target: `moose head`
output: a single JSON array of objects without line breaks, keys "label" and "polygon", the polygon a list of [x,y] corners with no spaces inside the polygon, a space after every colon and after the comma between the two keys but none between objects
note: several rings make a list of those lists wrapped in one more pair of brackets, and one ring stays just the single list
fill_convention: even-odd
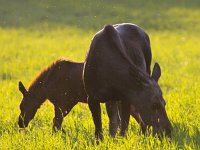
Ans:
[{"label": "moose head", "polygon": [[157,134],[162,136],[165,131],[165,135],[171,137],[172,126],[168,118],[165,108],[166,103],[163,97],[162,92],[158,84],[158,81],[161,75],[161,69],[158,63],[155,63],[153,70],[152,75],[150,76],[140,71],[136,73],[135,70],[132,74],[136,80],[135,80],[142,88],[142,90],[138,90],[137,95],[137,104],[136,102],[137,107],[142,119],[146,126],[152,126],[153,128],[153,135]]},{"label": "moose head", "polygon": [[28,91],[26,89],[20,80],[18,87],[19,85],[19,90],[22,94],[23,96],[22,100],[20,104],[20,108],[21,112],[18,119],[18,124],[20,128],[24,128],[27,127],[30,121],[31,120],[33,119],[36,112],[38,108],[37,103],[36,103],[33,101],[35,98],[33,94],[32,94]]}]

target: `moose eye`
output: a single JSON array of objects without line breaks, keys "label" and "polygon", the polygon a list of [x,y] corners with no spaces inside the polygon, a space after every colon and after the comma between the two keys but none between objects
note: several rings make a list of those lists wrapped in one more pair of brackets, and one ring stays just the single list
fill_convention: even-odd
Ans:
[{"label": "moose eye", "polygon": [[152,108],[154,110],[159,110],[160,108],[160,104],[158,103],[153,103]]}]

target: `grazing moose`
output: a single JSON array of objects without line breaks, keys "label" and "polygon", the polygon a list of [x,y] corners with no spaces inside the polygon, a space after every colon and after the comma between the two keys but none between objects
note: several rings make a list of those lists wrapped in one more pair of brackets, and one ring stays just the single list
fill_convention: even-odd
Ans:
[{"label": "grazing moose", "polygon": [[61,129],[61,126],[63,119],[78,102],[87,103],[87,98],[86,94],[84,90],[82,78],[83,63],[79,63],[62,60],[58,60],[42,72],[40,74],[37,78],[33,81],[28,90],[27,91],[22,83],[23,82],[19,82],[19,89],[23,95],[23,98],[21,102],[20,107],[21,113],[18,120],[18,124],[20,128],[27,127],[29,122],[33,119],[37,110],[42,104],[48,98],[52,104],[53,102],[55,112],[55,116],[53,120],[53,129]]},{"label": "grazing moose", "polygon": [[152,75],[150,77],[150,68],[146,65],[144,52],[149,50],[145,50],[150,48],[149,36],[139,27],[133,24],[125,23],[124,24],[110,25],[105,26],[104,28],[95,35],[91,43],[84,67],[83,77],[85,89],[88,96],[88,104],[91,111],[95,127],[95,136],[97,140],[99,139],[103,140],[102,130],[101,113],[100,102],[107,102],[110,100],[116,101],[121,100],[122,106],[122,119],[121,134],[124,135],[128,125],[130,113],[130,109],[128,109],[132,104],[140,116],[143,122],[147,126],[153,126],[153,133],[162,134],[164,130],[170,137],[172,127],[165,110],[165,101],[163,98],[161,90],[158,84],[158,80],[161,75],[160,65],[157,62],[154,66]]},{"label": "grazing moose", "polygon": [[[19,82],[19,89],[23,95],[23,98],[20,105],[21,114],[19,115],[18,124],[20,128],[27,127],[29,123],[34,117],[37,110],[42,104],[48,98],[52,104],[53,102],[55,112],[55,116],[53,120],[53,130],[58,129],[60,130],[63,119],[78,102],[87,103],[87,96],[83,86],[82,75],[84,63],[78,63],[65,60],[58,60],[46,69],[40,73],[30,86],[27,91],[22,82]],[[118,105],[114,102],[110,102],[106,103],[107,110],[110,121],[110,133],[113,137],[115,135],[120,122],[118,113]],[[133,108],[131,113],[134,118],[140,123],[140,121],[137,114],[136,115]]]}]

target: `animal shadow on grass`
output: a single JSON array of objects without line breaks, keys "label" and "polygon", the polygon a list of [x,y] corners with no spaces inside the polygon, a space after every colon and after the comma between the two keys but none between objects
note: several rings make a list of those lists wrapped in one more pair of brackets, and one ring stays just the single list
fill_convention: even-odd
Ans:
[{"label": "animal shadow on grass", "polygon": [[[199,149],[200,147],[200,132],[198,128],[199,127],[193,126],[192,128],[187,127],[184,123],[179,123],[175,122],[177,123],[172,123],[173,125],[173,129],[172,142],[176,143],[178,148],[184,148],[185,145],[190,145],[188,144],[193,143],[195,147],[192,148],[197,149]],[[194,131],[191,131],[192,130]]]}]

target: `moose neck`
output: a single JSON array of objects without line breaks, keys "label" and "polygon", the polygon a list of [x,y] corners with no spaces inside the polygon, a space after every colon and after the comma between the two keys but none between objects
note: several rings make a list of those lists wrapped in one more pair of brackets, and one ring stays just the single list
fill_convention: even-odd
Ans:
[{"label": "moose neck", "polygon": [[39,102],[37,103],[43,103],[45,101],[46,97],[46,95],[45,90],[43,85],[39,85],[43,83],[41,82],[39,83],[38,84],[38,85],[33,86],[30,88],[29,89],[30,94],[31,92],[31,96],[32,94],[34,98],[37,98],[35,100]]},{"label": "moose neck", "polygon": [[29,90],[30,94],[34,97],[34,103],[37,105],[38,109],[47,98],[46,96],[46,92],[44,84],[45,82],[45,74],[43,73],[41,74],[34,80],[30,86],[28,92]]},{"label": "moose neck", "polygon": [[124,95],[128,102],[133,105],[138,109],[140,109],[141,105],[142,101],[141,103],[141,99],[143,98],[143,94],[142,96],[141,91],[143,89],[137,88],[133,88],[135,89],[127,89]]}]

